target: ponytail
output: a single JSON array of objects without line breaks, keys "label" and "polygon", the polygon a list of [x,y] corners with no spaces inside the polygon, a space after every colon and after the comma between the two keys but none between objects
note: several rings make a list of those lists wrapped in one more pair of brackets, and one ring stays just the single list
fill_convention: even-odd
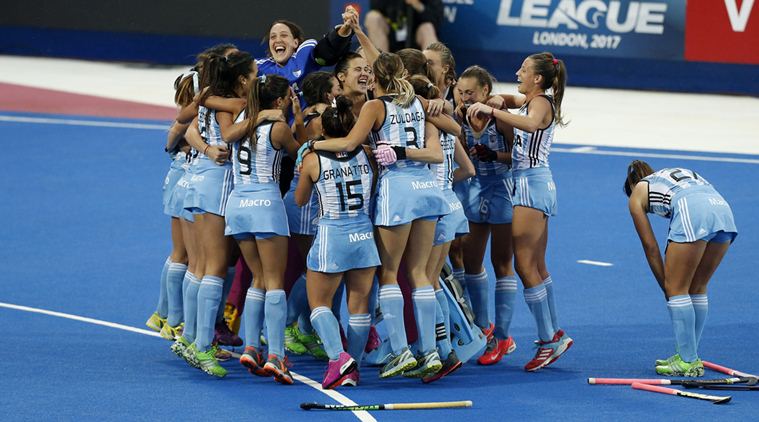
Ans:
[{"label": "ponytail", "polygon": [[340,95],[335,99],[335,106],[330,106],[325,109],[321,116],[322,127],[325,135],[330,138],[346,137],[353,127],[356,119],[352,111],[353,103],[347,96]]},{"label": "ponytail", "polygon": [[640,160],[633,160],[628,166],[626,179],[623,188],[626,195],[630,198],[633,188],[645,177],[655,172],[648,163]]},{"label": "ponytail", "polygon": [[563,99],[567,78],[567,73],[565,63],[560,59],[555,58],[553,54],[549,52],[544,52],[531,55],[528,58],[532,60],[534,64],[534,71],[543,77],[541,88],[544,90],[552,89],[555,112],[555,122],[562,127],[566,126],[568,122],[564,122],[561,110],[561,104]]},{"label": "ponytail", "polygon": [[428,100],[439,98],[440,94],[440,90],[427,77],[420,75],[414,75],[408,79],[414,89],[416,95],[418,95]]},{"label": "ponytail", "polygon": [[405,68],[399,56],[395,54],[383,52],[374,62],[373,67],[376,83],[380,85],[387,94],[398,94],[393,101],[393,103],[402,107],[408,107],[415,97],[413,86],[404,78]]},{"label": "ponytail", "polygon": [[256,132],[258,117],[261,110],[272,108],[276,100],[287,96],[289,92],[289,83],[287,79],[281,76],[275,75],[263,75],[255,78],[249,92],[245,112],[248,119],[247,132],[253,146],[257,141]]}]

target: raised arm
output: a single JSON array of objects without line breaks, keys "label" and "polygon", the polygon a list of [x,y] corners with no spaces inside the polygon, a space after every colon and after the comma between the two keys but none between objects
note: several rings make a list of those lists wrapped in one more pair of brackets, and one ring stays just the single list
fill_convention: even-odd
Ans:
[{"label": "raised arm", "polygon": [[213,110],[227,112],[236,115],[240,113],[246,105],[247,101],[242,98],[227,98],[219,96],[210,96],[204,100],[201,105]]},{"label": "raised arm", "polygon": [[665,278],[664,263],[660,251],[659,246],[652,229],[646,211],[648,204],[648,188],[647,183],[643,182],[637,184],[632,193],[629,199],[628,206],[636,231],[640,239],[647,260],[650,268],[660,287],[666,296],[665,285]]},{"label": "raised arm", "polygon": [[548,100],[543,97],[535,97],[530,105],[528,115],[524,116],[512,114],[504,110],[499,110],[482,103],[477,103],[473,104],[469,107],[467,112],[468,116],[475,116],[476,114],[493,116],[494,118],[514,127],[528,132],[532,132],[545,127],[549,124],[552,117],[552,112],[551,105]]},{"label": "raised arm", "polygon": [[343,24],[336,27],[331,30],[317,43],[313,50],[313,61],[320,66],[333,66],[349,50],[353,32],[349,22],[355,14],[357,20],[358,13],[352,6],[348,6],[342,15],[343,20]]}]

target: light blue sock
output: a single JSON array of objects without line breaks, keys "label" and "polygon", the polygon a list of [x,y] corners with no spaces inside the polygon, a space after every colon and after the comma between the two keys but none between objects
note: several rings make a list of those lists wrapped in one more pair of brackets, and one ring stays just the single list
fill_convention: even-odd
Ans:
[{"label": "light blue sock", "polygon": [[452,268],[452,274],[457,280],[458,281],[463,285],[465,282],[465,272],[464,268]]},{"label": "light blue sock", "polygon": [[337,320],[329,307],[320,306],[313,310],[310,317],[312,325],[315,329],[322,341],[325,350],[330,360],[337,360],[340,354],[343,350],[342,343],[339,331],[339,326]]},{"label": "light blue sock", "polygon": [[698,294],[694,295],[690,295],[694,310],[695,316],[695,325],[696,347],[699,346],[708,312],[708,298],[706,294]]},{"label": "light blue sock", "polygon": [[167,275],[167,286],[168,308],[168,313],[167,322],[170,326],[175,327],[182,322],[183,318],[183,296],[183,281],[188,266],[180,263],[170,263]]},{"label": "light blue sock", "polygon": [[448,300],[446,295],[443,289],[442,289],[435,290],[435,294],[437,302],[441,307],[443,314],[443,320],[446,324],[446,328],[450,334],[449,323],[450,325],[450,310]]},{"label": "light blue sock", "polygon": [[544,286],[541,284],[532,288],[524,288],[524,294],[525,300],[536,322],[537,327],[540,340],[547,342],[551,341],[555,332],[551,323],[550,312],[547,301],[547,294]]},{"label": "light blue sock", "polygon": [[[506,276],[496,280],[495,295],[495,302],[496,306],[495,313],[495,336],[503,340],[509,338],[509,330],[513,315],[515,298],[517,290],[517,281],[516,276]],[[549,300],[549,309],[550,307],[550,298]]]},{"label": "light blue sock", "polygon": [[547,294],[547,299],[552,322],[552,326],[553,326],[555,330],[559,330],[556,307],[555,306],[555,296],[554,292],[553,287],[552,277],[550,275],[545,279],[543,280],[543,284],[545,287]]},{"label": "light blue sock", "polygon": [[288,326],[299,320],[299,316],[308,308],[308,301],[306,287],[306,278],[304,273],[296,281],[292,287],[289,295],[287,299],[287,316],[285,324]]},{"label": "light blue sock", "polygon": [[220,305],[217,310],[216,318],[215,322],[220,323],[224,321],[224,312],[227,299],[230,291],[233,284],[236,271],[236,266],[231,266],[227,268],[227,273],[225,277]]},{"label": "light blue sock", "polygon": [[265,311],[264,311],[267,335],[267,341],[269,350],[269,354],[273,354],[282,360],[285,356],[284,351],[284,336],[285,322],[287,310],[286,297],[284,290],[278,289],[276,290],[270,290],[266,292],[265,301]]},{"label": "light blue sock", "polygon": [[187,286],[183,296],[183,308],[185,325],[183,331],[183,337],[190,342],[194,342],[196,334],[197,311],[198,303],[198,292],[201,283],[194,274],[187,271],[185,277],[185,281],[187,281]]},{"label": "light blue sock", "polygon": [[440,299],[436,293],[435,320],[435,334],[436,344],[440,352],[440,358],[445,359],[450,353],[452,348],[449,335],[449,331],[447,326],[445,313],[441,306]]},{"label": "light blue sock", "polygon": [[404,324],[403,309],[404,303],[402,293],[398,284],[381,286],[379,290],[379,301],[384,320],[387,324],[388,336],[393,353],[398,354],[408,346]]},{"label": "light blue sock", "polygon": [[198,291],[197,300],[198,302],[197,331],[195,343],[199,351],[203,352],[209,349],[214,336],[214,330],[217,311],[220,306],[221,300],[223,293],[224,280],[219,277],[207,275],[203,278]]},{"label": "light blue sock", "polygon": [[162,271],[160,277],[160,284],[159,297],[156,309],[156,311],[161,318],[166,318],[168,313],[168,305],[167,282],[167,276],[169,267],[171,263],[170,259],[167,258],[163,266]]},{"label": "light blue sock", "polygon": [[260,337],[263,321],[265,302],[265,291],[251,286],[247,291],[243,313],[245,329],[245,342],[246,346],[252,346],[260,350]]},{"label": "light blue sock", "polygon": [[364,351],[368,339],[371,323],[371,318],[370,314],[349,314],[349,325],[347,337],[348,339],[348,348],[347,352],[360,364],[362,360]]},{"label": "light blue sock", "polygon": [[695,314],[693,305],[689,295],[677,295],[669,298],[667,305],[672,321],[677,349],[683,361],[688,362],[692,362],[698,359],[696,348],[695,321]]},{"label": "light blue sock", "polygon": [[419,349],[422,354],[426,354],[435,350],[436,344],[435,338],[436,306],[437,302],[434,291],[433,286],[426,286],[412,290],[412,299],[414,306],[414,314],[419,335]]},{"label": "light blue sock", "polygon": [[481,328],[488,328],[490,323],[489,318],[489,312],[488,308],[489,304],[488,287],[488,279],[486,271],[481,273],[473,275],[467,273],[465,276],[467,287],[471,300],[473,312],[475,316],[475,323]]}]

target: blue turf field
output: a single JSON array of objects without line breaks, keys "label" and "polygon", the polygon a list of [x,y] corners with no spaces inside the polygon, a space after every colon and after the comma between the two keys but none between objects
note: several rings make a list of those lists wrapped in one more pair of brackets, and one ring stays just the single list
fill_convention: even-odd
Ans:
[{"label": "blue turf field", "polygon": [[[474,400],[474,409],[372,413],[377,420],[510,419],[692,420],[697,419],[752,420],[759,409],[759,392],[733,392],[733,402],[725,406],[633,390],[628,387],[588,386],[587,376],[653,378],[652,360],[669,356],[674,348],[666,304],[648,269],[628,214],[622,183],[630,156],[569,152],[571,148],[561,144],[551,158],[559,197],[559,215],[551,221],[548,264],[555,281],[561,326],[575,339],[575,346],[553,366],[534,375],[520,369],[533,355],[534,324],[520,294],[511,331],[519,348],[493,368],[469,364],[454,375],[428,386],[407,378],[379,381],[374,368],[363,368],[360,388],[337,390],[357,403],[456,400]],[[156,304],[159,272],[170,247],[168,218],[161,213],[161,185],[169,163],[162,151],[165,136],[162,130],[0,121],[5,158],[0,169],[0,214],[4,219],[0,234],[0,302],[68,313],[141,328]],[[335,402],[324,394],[299,382],[289,388],[262,378],[253,378],[234,361],[225,365],[231,372],[225,380],[212,379],[172,355],[165,340],[112,328],[0,307],[0,385],[0,411],[4,420],[81,419],[158,420],[243,418],[249,420],[357,420],[353,413],[306,413],[297,407],[303,401]],[[755,354],[759,329],[759,294],[753,273],[759,242],[759,199],[754,184],[759,171],[759,157],[707,154],[715,159],[738,158],[749,162],[648,158],[653,167],[680,166],[694,169],[715,185],[732,206],[740,234],[712,281],[709,318],[700,350],[702,358],[751,373],[759,372]],[[321,382],[323,363],[296,357],[293,371]],[[666,238],[666,221],[652,218],[658,239]],[[582,259],[613,263],[609,268],[579,264]],[[635,150],[599,148],[605,154],[628,154]],[[12,117],[67,117],[3,113]],[[160,125],[165,122],[124,122]],[[723,377],[707,370],[708,378]]]}]

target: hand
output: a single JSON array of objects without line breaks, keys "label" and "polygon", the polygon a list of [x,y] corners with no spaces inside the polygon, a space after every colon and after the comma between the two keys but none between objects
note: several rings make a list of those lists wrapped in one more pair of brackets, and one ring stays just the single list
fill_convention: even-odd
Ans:
[{"label": "hand", "polygon": [[428,100],[427,113],[430,116],[437,116],[441,114],[444,109],[445,100],[441,99]]},{"label": "hand", "polygon": [[479,161],[486,162],[490,162],[497,161],[498,156],[496,151],[494,151],[487,146],[483,144],[476,144],[473,149]]},{"label": "hand", "polygon": [[467,118],[471,119],[475,117],[479,114],[485,116],[490,116],[494,109],[490,106],[480,103],[474,103],[468,107],[467,114]]},{"label": "hand", "polygon": [[[350,16],[347,23],[354,32],[355,33],[362,32],[362,30],[359,23],[359,18],[358,13],[354,13],[350,15]],[[354,10],[353,8],[349,6],[350,9]]]},{"label": "hand", "polygon": [[301,145],[298,150],[295,165],[296,168],[301,169],[302,167],[303,158],[308,154],[312,152],[313,148],[313,141],[308,141]]},{"label": "hand", "polygon": [[487,100],[486,104],[496,109],[502,110],[503,109],[505,104],[505,100],[502,96],[498,95],[496,95]]},{"label": "hand", "polygon": [[217,165],[224,165],[225,163],[229,159],[230,153],[226,146],[221,145],[217,146],[209,146],[205,153],[207,157]]},{"label": "hand", "polygon": [[341,27],[338,31],[339,35],[344,37],[350,35],[352,29],[354,29],[354,25],[353,21],[355,20],[355,25],[359,24],[358,23],[358,13],[355,8],[349,5],[342,14],[343,23]]},{"label": "hand", "polygon": [[379,144],[374,152],[374,156],[376,160],[379,164],[383,166],[387,166],[391,165],[397,161],[397,156],[395,151],[390,145],[386,144]]}]

